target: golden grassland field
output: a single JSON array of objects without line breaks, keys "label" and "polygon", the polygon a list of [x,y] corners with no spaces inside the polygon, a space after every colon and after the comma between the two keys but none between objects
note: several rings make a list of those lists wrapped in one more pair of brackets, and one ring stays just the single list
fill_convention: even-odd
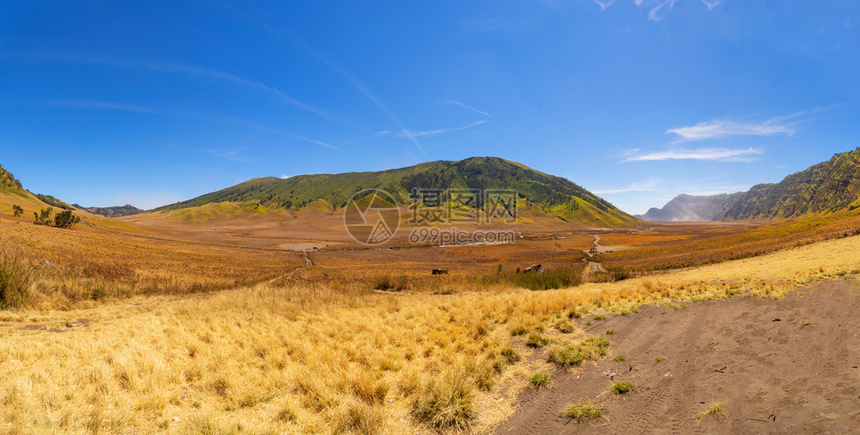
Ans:
[{"label": "golden grassland field", "polygon": [[[70,232],[4,219],[1,234],[8,249],[3,255],[4,282],[20,283],[25,297],[21,307],[0,312],[0,433],[339,433],[375,433],[488,432],[513,413],[517,394],[529,385],[529,378],[553,365],[570,370],[613,355],[611,340],[588,336],[582,328],[600,316],[627,315],[643,304],[664,304],[681,309],[683,302],[748,294],[779,299],[798,284],[860,271],[860,237],[849,236],[854,215],[837,222],[811,223],[813,238],[786,242],[799,244],[839,237],[765,254],[750,247],[736,253],[747,258],[668,273],[644,275],[616,282],[589,282],[568,288],[532,292],[517,285],[513,273],[488,271],[483,278],[464,273],[433,279],[408,269],[427,266],[418,260],[395,273],[407,277],[401,292],[377,291],[374,283],[388,271],[372,274],[355,265],[383,264],[390,260],[382,250],[373,262],[347,252],[313,255],[315,266],[309,268],[300,254],[191,243],[82,226]],[[630,265],[662,250],[680,255],[681,248],[669,241],[601,256],[606,265],[617,255]],[[456,252],[450,255],[489,255],[479,263],[481,270],[504,256],[504,251]],[[81,290],[102,286],[108,294],[96,302],[78,295],[62,286]],[[762,249],[776,249],[765,243],[766,235],[781,234],[782,227],[758,227]],[[705,253],[717,239],[690,235],[692,247],[701,242]],[[225,290],[194,293],[194,284],[233,287]],[[160,279],[173,280],[178,284],[144,292]],[[37,264],[43,255],[57,266],[47,270]],[[127,275],[97,272],[115,265]],[[719,250],[706,260],[733,256]],[[563,264],[582,262],[572,254]]]}]

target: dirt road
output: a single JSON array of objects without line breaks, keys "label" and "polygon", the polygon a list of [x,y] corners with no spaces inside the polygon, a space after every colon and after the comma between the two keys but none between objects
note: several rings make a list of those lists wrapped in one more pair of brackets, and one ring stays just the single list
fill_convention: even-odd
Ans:
[{"label": "dirt road", "polygon": [[[600,362],[569,372],[558,370],[552,374],[550,388],[528,391],[521,396],[518,412],[497,430],[496,434],[625,433],[859,433],[860,427],[860,281],[852,278],[847,280],[822,281],[800,289],[779,301],[739,295],[726,300],[690,303],[688,308],[676,309],[660,306],[640,307],[640,313],[593,322],[588,332],[612,339],[612,353]],[[588,398],[604,407],[603,418],[578,422],[562,416],[562,408]],[[635,391],[622,395],[609,394],[613,381],[630,380],[637,386]],[[720,413],[699,417],[713,402],[723,404]],[[616,355],[624,355],[624,362],[615,361]]]}]

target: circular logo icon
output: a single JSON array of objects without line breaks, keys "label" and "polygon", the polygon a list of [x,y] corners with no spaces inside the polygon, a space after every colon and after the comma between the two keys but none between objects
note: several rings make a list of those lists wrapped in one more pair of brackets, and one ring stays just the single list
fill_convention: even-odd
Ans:
[{"label": "circular logo icon", "polygon": [[400,211],[393,196],[387,192],[379,189],[365,189],[354,194],[344,209],[344,223],[347,230],[353,239],[362,244],[372,246],[382,244],[393,238],[400,224]]}]

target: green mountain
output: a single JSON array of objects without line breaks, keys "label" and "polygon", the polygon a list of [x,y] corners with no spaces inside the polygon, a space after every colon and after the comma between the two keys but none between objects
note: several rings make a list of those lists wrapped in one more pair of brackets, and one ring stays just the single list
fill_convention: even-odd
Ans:
[{"label": "green mountain", "polygon": [[737,201],[726,210],[722,220],[771,220],[791,218],[821,214],[860,207],[860,148],[853,151],[837,154],[828,161],[817,164],[803,171],[789,175],[778,184],[762,184],[754,186]]},{"label": "green mountain", "polygon": [[176,210],[223,202],[244,202],[255,201],[269,208],[300,209],[320,199],[337,208],[346,206],[351,197],[360,190],[373,188],[385,190],[399,203],[405,205],[411,202],[410,192],[414,189],[504,189],[516,191],[527,206],[534,206],[546,213],[568,221],[590,225],[617,226],[629,226],[641,223],[638,219],[618,209],[608,202],[566,179],[542,173],[521,164],[494,157],[477,157],[458,161],[434,161],[403,168],[374,172],[302,175],[281,179],[272,177],[253,179],[235,186],[154,210]]}]

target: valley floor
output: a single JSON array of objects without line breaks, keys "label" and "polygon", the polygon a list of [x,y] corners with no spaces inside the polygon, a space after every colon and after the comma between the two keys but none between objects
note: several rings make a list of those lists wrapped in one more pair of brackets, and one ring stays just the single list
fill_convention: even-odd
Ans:
[{"label": "valley floor", "polygon": [[[719,264],[610,283],[589,283],[565,290],[531,291],[508,285],[482,286],[465,281],[434,291],[375,292],[360,282],[336,281],[268,283],[209,293],[115,299],[69,311],[27,308],[0,312],[0,433],[375,433],[492,432],[619,431],[841,431],[857,423],[858,384],[857,291],[855,281],[820,282],[782,299],[798,285],[860,273],[860,237],[854,236]],[[579,348],[597,335],[613,342],[590,353],[567,374],[550,362],[545,352]],[[561,407],[589,397],[605,407],[604,419],[576,424],[561,417]],[[634,392],[610,397],[606,370],[639,386]],[[551,387],[534,393],[527,380],[537,371],[551,372]],[[696,419],[713,402],[725,402],[720,413]]]}]

